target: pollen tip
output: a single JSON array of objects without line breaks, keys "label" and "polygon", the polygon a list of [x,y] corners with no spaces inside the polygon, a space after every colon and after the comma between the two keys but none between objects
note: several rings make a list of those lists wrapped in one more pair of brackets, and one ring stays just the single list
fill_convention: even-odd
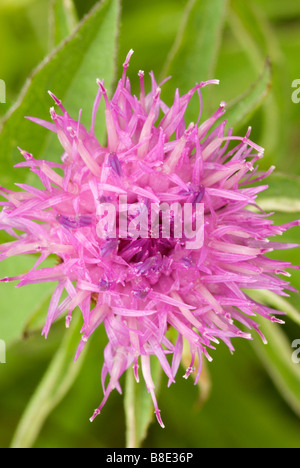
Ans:
[{"label": "pollen tip", "polygon": [[164,430],[165,426],[163,422],[160,414],[160,410],[158,408],[155,412],[155,413],[157,420],[162,428],[163,428]]},{"label": "pollen tip", "polygon": [[98,84],[103,94],[106,95],[106,89],[104,84],[104,80],[101,81],[100,80]]},{"label": "pollen tip", "polygon": [[155,97],[154,95],[154,100],[157,100],[159,97],[161,93],[161,89],[162,88],[158,87],[156,89]]},{"label": "pollen tip", "polygon": [[55,108],[52,106],[50,109],[50,115],[53,121],[54,119],[55,121],[56,115]]},{"label": "pollen tip", "polygon": [[71,316],[67,316],[66,319],[65,323],[65,327],[68,329],[70,328],[70,324],[72,320],[72,317]]},{"label": "pollen tip", "polygon": [[76,136],[76,131],[70,126],[68,126],[67,128],[67,132],[68,131],[70,136],[73,138],[77,137]]},{"label": "pollen tip", "polygon": [[134,54],[134,50],[132,49],[130,49],[129,53],[128,53],[125,61],[123,65],[124,68],[127,68],[129,65],[130,60],[132,55]]},{"label": "pollen tip", "polygon": [[95,411],[93,415],[89,420],[91,422],[93,422],[100,413],[99,409],[95,410]]},{"label": "pollen tip", "polygon": [[54,100],[57,105],[61,105],[61,100],[60,100],[49,90],[48,89],[48,93],[53,100]]},{"label": "pollen tip", "polygon": [[7,277],[3,277],[5,278],[1,278],[0,281],[1,282],[7,283],[11,280]]}]

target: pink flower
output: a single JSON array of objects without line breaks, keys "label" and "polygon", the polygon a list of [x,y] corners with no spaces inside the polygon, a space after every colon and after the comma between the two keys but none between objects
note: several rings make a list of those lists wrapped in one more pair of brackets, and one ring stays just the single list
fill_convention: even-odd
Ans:
[{"label": "pink flower", "polygon": [[[47,337],[52,323],[67,311],[66,326],[70,325],[73,311],[77,306],[81,309],[84,323],[76,360],[95,329],[103,323],[108,337],[102,374],[104,398],[91,420],[99,414],[113,389],[121,391],[119,379],[128,367],[133,366],[135,378],[139,381],[139,364],[148,390],[152,397],[158,422],[163,426],[154,391],[149,356],[156,356],[169,379],[169,384],[173,383],[180,364],[184,338],[188,341],[191,353],[191,362],[185,377],[196,371],[195,384],[200,377],[202,357],[212,360],[209,353],[221,339],[233,351],[232,339],[236,337],[251,339],[251,334],[239,330],[239,324],[256,331],[264,338],[255,319],[257,314],[274,322],[283,322],[273,316],[276,311],[251,299],[243,289],[266,289],[281,295],[294,290],[280,275],[290,276],[285,269],[294,267],[287,262],[272,260],[265,255],[275,249],[292,248],[297,245],[269,242],[270,238],[298,224],[298,220],[282,226],[275,226],[269,216],[256,206],[256,196],[268,187],[257,184],[272,172],[258,173],[256,164],[263,155],[263,149],[250,140],[250,129],[245,137],[236,137],[225,131],[225,103],[206,121],[201,121],[201,112],[196,122],[186,126],[185,112],[192,96],[197,93],[202,107],[201,89],[210,84],[218,84],[216,80],[199,83],[183,97],[176,91],[173,105],[169,108],[160,98],[161,90],[151,73],[152,89],[147,96],[144,90],[144,73],[140,71],[141,92],[139,98],[132,95],[126,72],[132,51],[124,63],[124,72],[112,99],[108,98],[103,80],[97,82],[99,87],[93,111],[91,131],[86,130],[80,122],[72,119],[56,96],[50,94],[61,111],[61,116],[51,109],[52,124],[36,118],[30,119],[56,133],[64,150],[61,164],[38,160],[21,149],[24,160],[17,167],[27,167],[38,176],[44,186],[43,190],[23,184],[16,184],[23,190],[18,192],[1,189],[3,211],[0,215],[0,227],[17,240],[0,246],[0,261],[12,256],[40,252],[40,257],[31,271],[14,278],[5,278],[0,281],[20,280],[19,286],[40,282],[57,281],[57,286],[51,300],[43,334]],[[186,232],[178,237],[175,232],[182,224],[175,212],[171,215],[169,235],[165,235],[161,216],[157,217],[158,236],[141,235],[141,223],[148,232],[149,222],[148,209],[157,209],[160,203],[176,204],[177,208],[186,205],[204,209],[201,244],[191,249]],[[94,133],[96,112],[102,98],[106,104],[107,145],[101,146]],[[39,268],[50,254],[58,255],[60,262],[52,268]],[[176,331],[177,337],[172,343],[168,333],[170,327]],[[105,210],[110,208],[115,217],[112,223]],[[189,220],[191,225],[196,221],[194,212]],[[130,222],[135,234],[126,230]],[[60,300],[65,289],[68,298]],[[195,369],[196,356],[201,364]]]}]

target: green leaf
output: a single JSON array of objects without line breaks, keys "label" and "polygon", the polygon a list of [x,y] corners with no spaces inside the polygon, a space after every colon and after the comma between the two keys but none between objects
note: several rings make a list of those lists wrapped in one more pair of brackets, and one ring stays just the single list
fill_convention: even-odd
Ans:
[{"label": "green leaf", "polygon": [[[221,35],[224,22],[227,4],[227,0],[190,0],[187,5],[182,24],[174,44],[167,60],[165,68],[163,72],[163,76],[172,75],[172,85],[178,87],[181,94],[186,92],[198,83],[206,80],[215,78],[214,71],[221,41]],[[192,101],[187,111],[188,119],[194,120],[199,111],[199,103]]]},{"label": "green leaf", "polygon": [[269,2],[269,0],[259,0],[259,4],[260,6],[270,18],[275,19],[280,21],[284,21],[286,19],[293,19],[300,16],[300,4],[298,0],[290,0],[283,2]]},{"label": "green leaf", "polygon": [[258,338],[254,342],[254,347],[266,368],[273,381],[283,397],[296,414],[300,417],[300,365],[293,362],[292,357],[294,350],[292,346],[285,334],[279,326],[275,324],[262,319],[258,319],[261,329],[269,344],[265,345]]},{"label": "green leaf", "polygon": [[[54,104],[47,94],[49,89],[60,98],[73,117],[77,118],[79,110],[83,109],[81,122],[86,126],[90,126],[93,104],[97,91],[96,78],[104,78],[107,89],[111,90],[114,77],[117,45],[118,25],[120,10],[120,0],[102,0],[80,24],[72,36],[47,57],[34,73],[27,83],[16,106],[4,120],[0,140],[0,180],[3,185],[9,186],[16,175],[12,168],[13,164],[20,162],[17,146],[33,153],[38,157],[46,159],[58,160],[63,151],[57,140],[56,135],[24,119],[27,115],[49,120],[48,108]],[[105,123],[100,109],[96,126],[96,133],[99,139],[103,138],[105,133]],[[17,170],[18,182],[26,180],[28,171]]]},{"label": "green leaf", "polygon": [[78,344],[82,322],[81,316],[72,322],[71,328],[67,331],[64,339],[62,343],[29,403],[22,417],[13,439],[11,446],[13,448],[31,448],[35,441],[48,416],[52,411],[62,400],[66,395],[74,383],[83,364],[86,353],[87,346],[78,361],[74,363],[74,358]]},{"label": "green leaf", "polygon": [[74,4],[72,0],[51,0],[50,7],[50,47],[51,49],[59,44],[72,33],[76,26],[78,22],[78,18]]},{"label": "green leaf", "polygon": [[266,63],[264,71],[256,83],[252,85],[248,91],[231,103],[229,103],[226,114],[226,118],[228,121],[228,126],[234,128],[239,128],[249,121],[250,118],[261,104],[270,91],[272,83],[272,71],[269,59]]},{"label": "green leaf", "polygon": [[[235,36],[236,40],[243,49],[249,60],[252,64],[255,70],[260,71],[265,59],[265,53],[262,49],[258,43],[257,38],[253,38],[253,32],[256,32],[257,28],[257,24],[255,24],[254,28],[248,29],[248,16],[243,14],[245,11],[245,6],[240,2],[231,1],[231,5],[230,11],[228,15],[228,23],[234,36]],[[246,16],[247,21],[244,20]]]},{"label": "green leaf", "polygon": [[[231,11],[229,17],[229,22],[232,22],[232,15],[234,18],[232,25],[235,29],[233,33],[239,36],[246,47],[246,42],[248,47],[247,55],[252,54],[253,62],[254,66],[260,68],[265,56],[270,55],[272,63],[274,62],[279,62],[284,58],[280,48],[281,47],[278,35],[276,34],[272,24],[268,19],[265,12],[265,9],[261,8],[261,0],[246,3],[242,0],[231,0]],[[236,28],[241,30],[236,31]]]},{"label": "green leaf", "polygon": [[[143,381],[138,383],[135,380],[132,369],[128,369],[126,376],[126,387],[124,401],[126,424],[126,448],[139,448],[147,435],[149,427],[154,418],[154,411],[152,399],[150,395],[147,391],[145,383]],[[152,378],[155,385],[155,391],[157,395],[159,389],[162,371],[162,369],[158,359],[154,359],[151,363]]]},{"label": "green leaf", "polygon": [[[266,57],[269,57],[272,64],[272,92],[269,93],[268,98],[262,107],[260,127],[261,139],[264,145],[272,156],[273,161],[285,154],[288,141],[288,134],[286,130],[286,126],[282,125],[282,115],[284,114],[288,120],[290,111],[288,104],[290,98],[289,93],[290,79],[286,71],[285,56],[281,49],[281,45],[273,26],[268,20],[259,2],[249,2],[247,3],[242,0],[232,0],[228,20],[232,33],[235,37],[236,41],[243,50],[253,69],[256,73],[260,73]],[[267,154],[264,160],[271,159]]]},{"label": "green leaf", "polygon": [[300,212],[300,177],[297,176],[279,173],[273,173],[267,180],[267,184],[269,185],[269,189],[259,195],[257,202],[260,207],[266,211],[277,211],[289,213]]},{"label": "green leaf", "polygon": [[28,6],[29,5],[35,1],[33,0],[2,0],[0,6],[0,10],[15,10],[19,8],[23,8]]},{"label": "green leaf", "polygon": [[[9,283],[0,283],[0,337],[5,341],[8,346],[22,338],[25,332],[31,330],[30,324],[33,317],[39,317],[38,323],[41,325],[45,319],[49,305],[51,295],[54,289],[53,283],[45,284],[44,283],[25,286],[21,288],[16,288],[16,281]],[[29,271],[33,266],[37,259],[32,256],[27,255],[23,255],[1,261],[1,277],[3,278],[18,275]],[[56,261],[52,258],[44,262],[44,267],[52,267]]]}]

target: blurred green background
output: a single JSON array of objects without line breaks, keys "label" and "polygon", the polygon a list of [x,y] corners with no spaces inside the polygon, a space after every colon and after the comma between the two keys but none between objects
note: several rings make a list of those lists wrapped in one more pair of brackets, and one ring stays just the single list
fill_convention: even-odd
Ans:
[{"label": "blurred green background", "polygon": [[[166,428],[162,430],[156,423],[152,424],[143,447],[300,447],[300,364],[292,364],[292,341],[300,337],[300,325],[288,318],[280,336],[284,341],[283,352],[270,361],[258,343],[255,347],[250,342],[235,341],[236,353],[232,356],[223,344],[213,352],[214,361],[206,367],[211,388],[209,395],[202,394],[192,381],[183,380],[179,371],[176,384],[167,389],[167,380],[163,377],[158,398]],[[270,59],[272,66],[272,88],[263,103],[243,124],[239,131],[244,132],[250,123],[253,129],[252,139],[267,149],[261,167],[265,169],[274,163],[278,172],[287,174],[283,195],[296,192],[300,195],[300,105],[292,102],[292,82],[300,77],[300,0],[250,0],[231,0],[227,5],[214,72],[209,78],[219,78],[222,84],[204,92],[204,105],[208,113],[215,110],[222,99],[230,103],[256,83],[264,70],[266,59]],[[121,447],[125,445],[125,421],[122,396],[113,393],[99,418],[91,425],[88,419],[101,399],[100,375],[103,349],[106,342],[104,331],[99,329],[92,340],[77,379],[68,394],[49,415],[33,447]],[[0,105],[0,115],[4,115],[15,102],[28,76],[49,52],[55,41],[51,32],[52,4],[51,0],[2,0],[0,6],[0,78],[7,83],[7,103]],[[130,48],[135,50],[128,72],[135,92],[139,89],[137,73],[142,68],[146,73],[153,70],[157,78],[161,75],[172,47],[180,29],[187,4],[187,0],[124,0],[121,13],[118,58],[118,73]],[[40,337],[39,319],[21,339],[12,339],[7,351],[7,364],[0,364],[0,447],[8,447],[24,410],[60,343],[64,335],[63,323],[57,323],[53,328],[47,341]],[[23,332],[23,325],[18,324],[18,307],[35,301],[41,290],[28,288],[21,291],[1,284],[0,315],[13,326]],[[79,20],[96,2],[92,0],[75,0]],[[300,248],[292,252],[282,251],[278,257],[300,265]],[[284,222],[300,217],[294,209],[294,212],[277,214],[276,222]],[[174,91],[171,80],[163,90],[167,102]],[[300,232],[297,228],[290,231],[284,239],[297,241]],[[300,290],[300,272],[293,272],[291,283]],[[293,293],[289,302],[299,309],[299,295]],[[189,80],[193,83],[203,80],[200,68],[198,76],[190,76]],[[278,361],[278,375],[274,369],[274,359]],[[275,192],[284,188],[275,186]]]}]

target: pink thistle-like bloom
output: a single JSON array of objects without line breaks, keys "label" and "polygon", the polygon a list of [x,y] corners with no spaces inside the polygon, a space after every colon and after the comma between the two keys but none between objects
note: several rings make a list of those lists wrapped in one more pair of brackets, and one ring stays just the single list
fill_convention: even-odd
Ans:
[{"label": "pink thistle-like bloom", "polygon": [[[148,390],[152,397],[158,422],[163,426],[151,376],[150,356],[156,356],[171,384],[175,381],[183,350],[183,338],[190,344],[191,362],[184,378],[195,372],[195,384],[200,378],[202,355],[211,360],[209,353],[221,339],[234,352],[232,341],[236,336],[251,340],[251,334],[240,330],[239,326],[256,331],[264,338],[254,317],[259,315],[273,322],[283,323],[273,315],[276,311],[251,299],[243,289],[264,289],[286,296],[286,290],[295,291],[280,275],[290,276],[285,269],[294,267],[287,262],[273,260],[264,255],[276,249],[292,248],[298,245],[269,242],[271,238],[298,224],[298,220],[278,227],[256,204],[256,196],[268,186],[257,184],[272,172],[259,173],[256,164],[263,155],[263,149],[249,139],[250,129],[244,138],[225,133],[224,102],[207,121],[201,122],[202,106],[201,89],[210,84],[218,84],[216,80],[199,83],[183,97],[176,91],[173,105],[169,108],[161,99],[161,90],[151,73],[152,89],[148,95],[144,90],[144,72],[139,72],[141,91],[139,98],[131,94],[130,80],[125,76],[132,50],[125,61],[123,74],[112,99],[108,98],[103,80],[97,82],[99,88],[94,106],[90,131],[69,116],[59,99],[50,93],[62,114],[51,108],[52,124],[36,118],[29,119],[56,133],[64,150],[60,164],[36,159],[26,151],[20,150],[25,160],[16,167],[27,167],[39,177],[44,187],[39,189],[23,184],[16,184],[23,190],[15,192],[1,188],[1,194],[5,199],[0,217],[0,227],[17,240],[0,246],[0,260],[20,254],[40,253],[40,258],[29,273],[0,281],[20,280],[19,286],[50,281],[58,283],[51,300],[43,334],[47,337],[52,323],[66,312],[66,327],[70,326],[73,309],[80,307],[83,318],[82,336],[76,356],[76,360],[92,334],[103,322],[108,338],[102,371],[103,400],[91,419],[99,414],[113,389],[121,390],[119,380],[126,369],[133,365],[135,379],[139,381],[139,363]],[[168,238],[121,235],[120,222],[116,222],[117,238],[99,236],[100,206],[109,202],[120,213],[120,198],[125,196],[129,207],[141,203],[146,206],[170,203],[200,205],[204,207],[203,243],[197,249],[188,248],[187,237],[176,238],[173,231]],[[106,103],[107,144],[102,147],[95,135],[95,119],[101,98]],[[185,111],[194,93],[199,95],[201,111],[197,121],[186,126]],[[59,264],[50,268],[39,268],[52,253],[59,257]],[[177,332],[173,343],[168,332],[169,327]],[[64,290],[68,296],[61,300]]]}]

